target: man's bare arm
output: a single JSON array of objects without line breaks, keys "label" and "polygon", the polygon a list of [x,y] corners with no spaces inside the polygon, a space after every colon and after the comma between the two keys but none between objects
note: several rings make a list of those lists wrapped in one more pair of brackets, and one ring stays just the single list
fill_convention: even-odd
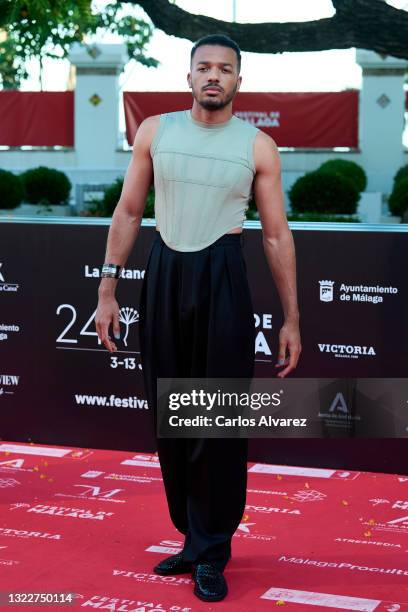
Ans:
[{"label": "man's bare arm", "polygon": [[281,182],[281,166],[279,153],[275,141],[265,133],[261,132],[256,135],[254,147],[254,158],[256,173],[253,186],[255,199],[262,227],[264,251],[279,294],[285,318],[285,322],[279,334],[279,353],[277,366],[283,365],[286,357],[286,347],[288,347],[290,356],[289,365],[277,375],[282,377],[296,367],[301,349],[299,327],[299,313],[297,300],[295,248],[292,233],[288,225],[284,207],[284,201]]},{"label": "man's bare arm", "polygon": [[[153,171],[150,147],[159,123],[159,115],[146,118],[140,125],[136,133],[133,145],[132,156],[125,175],[122,191],[113,215],[108,234],[105,258],[105,262],[124,266],[138,234],[144,211],[148,192],[153,179]],[[102,278],[98,290],[99,299],[95,320],[96,329],[99,337],[109,351],[116,350],[116,346],[110,339],[108,335],[110,324],[112,324],[115,337],[119,338],[119,308],[114,297],[118,279],[110,278]]]}]

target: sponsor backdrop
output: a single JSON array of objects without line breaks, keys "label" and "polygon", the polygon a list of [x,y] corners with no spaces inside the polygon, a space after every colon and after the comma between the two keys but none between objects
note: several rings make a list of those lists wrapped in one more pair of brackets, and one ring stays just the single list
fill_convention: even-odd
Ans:
[{"label": "sponsor backdrop", "polygon": [[[120,308],[121,337],[116,354],[110,354],[99,341],[94,325],[100,269],[104,257],[109,220],[77,221],[61,224],[48,220],[38,222],[0,223],[0,381],[1,439],[150,452],[156,450],[151,414],[145,398],[138,343],[139,297],[147,259],[155,229],[151,223],[145,221],[118,284],[117,297]],[[313,439],[288,438],[250,439],[250,460],[300,465],[320,465],[405,473],[407,392],[405,401],[398,393],[397,407],[381,401],[381,379],[407,379],[408,350],[407,277],[405,270],[408,236],[405,231],[366,231],[362,229],[310,230],[291,224],[296,246],[301,329],[303,352],[292,378],[323,378],[319,405],[305,400],[303,417],[322,418],[321,436]],[[256,337],[256,378],[275,378],[279,331],[283,321],[282,309],[262,247],[262,233],[257,224],[248,223],[243,236],[243,246],[253,300]],[[324,386],[324,379],[342,379],[373,378],[373,393],[364,391],[365,406],[333,383]],[[377,427],[371,427],[370,411],[381,411]],[[354,419],[359,421],[359,435],[349,423]]]}]

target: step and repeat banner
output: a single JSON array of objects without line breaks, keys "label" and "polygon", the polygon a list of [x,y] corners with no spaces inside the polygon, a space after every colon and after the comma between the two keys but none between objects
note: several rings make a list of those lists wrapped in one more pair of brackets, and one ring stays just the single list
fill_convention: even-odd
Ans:
[{"label": "step and repeat banner", "polygon": [[[143,224],[116,290],[120,311],[121,340],[117,342],[118,352],[111,355],[101,344],[96,333],[94,320],[109,223],[74,221],[64,224],[40,220],[36,222],[0,222],[0,438],[6,440],[152,452],[156,450],[151,413],[145,398],[138,339],[139,298],[149,252],[156,229],[150,224]],[[305,400],[304,416],[322,419],[321,431],[314,439],[289,438],[250,439],[250,460],[287,464],[332,466],[404,473],[408,414],[408,393],[401,384],[408,379],[408,276],[406,272],[408,233],[404,231],[366,231],[360,229],[300,229],[291,224],[296,248],[302,351],[297,368],[289,377],[320,380],[322,392],[318,403]],[[241,239],[253,298],[256,351],[255,378],[276,378],[278,335],[284,319],[279,298],[263,249],[261,228],[248,224]],[[352,381],[364,379],[365,391],[356,394]],[[366,383],[373,378],[372,393]],[[340,384],[348,378],[348,388]]]}]

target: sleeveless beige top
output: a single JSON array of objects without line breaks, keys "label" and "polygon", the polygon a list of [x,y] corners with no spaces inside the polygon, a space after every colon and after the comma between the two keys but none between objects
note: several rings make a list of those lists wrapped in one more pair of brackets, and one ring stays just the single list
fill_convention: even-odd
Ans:
[{"label": "sleeveless beige top", "polygon": [[233,115],[228,121],[216,124],[208,124],[194,120],[189,109],[162,114],[150,150],[153,162],[155,195],[155,216],[162,237],[167,246],[177,251],[195,251],[207,247],[224,234],[243,225],[254,178],[253,142],[259,130],[249,123]]}]

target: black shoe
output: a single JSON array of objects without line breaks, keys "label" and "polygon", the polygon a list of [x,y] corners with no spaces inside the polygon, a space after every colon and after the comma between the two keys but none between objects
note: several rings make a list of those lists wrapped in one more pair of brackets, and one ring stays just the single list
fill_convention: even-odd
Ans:
[{"label": "black shoe", "polygon": [[209,562],[200,562],[195,565],[192,573],[192,577],[195,583],[194,594],[203,601],[220,601],[226,596],[228,591],[227,584],[222,572],[217,569],[215,565]]},{"label": "black shoe", "polygon": [[165,558],[154,567],[153,570],[156,574],[163,575],[173,575],[191,572],[192,568],[191,562],[184,561],[182,557],[182,553],[178,553],[178,554]]}]

